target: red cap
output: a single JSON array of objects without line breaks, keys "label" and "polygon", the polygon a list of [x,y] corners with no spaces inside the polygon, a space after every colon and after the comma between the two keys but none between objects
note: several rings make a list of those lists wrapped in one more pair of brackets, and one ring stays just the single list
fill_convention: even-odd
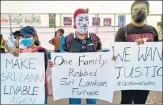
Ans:
[{"label": "red cap", "polygon": [[[79,14],[88,14],[88,11],[90,10],[86,9],[87,10],[80,8],[78,9],[74,12],[73,18],[74,16],[74,22],[76,18]],[[76,28],[75,22],[74,24],[74,28]]]}]

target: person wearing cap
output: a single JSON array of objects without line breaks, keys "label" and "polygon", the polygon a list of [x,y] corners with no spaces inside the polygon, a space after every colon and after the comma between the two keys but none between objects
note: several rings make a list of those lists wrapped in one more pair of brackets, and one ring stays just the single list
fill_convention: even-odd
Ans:
[{"label": "person wearing cap", "polygon": [[[27,27],[22,28],[21,33],[23,36],[23,38],[22,38],[20,43],[24,45],[25,47],[26,48],[19,49],[15,48],[15,49],[10,50],[10,54],[11,53],[15,56],[19,56],[20,51],[22,53],[31,52],[35,53],[33,52],[42,52],[44,53],[45,63],[45,71],[48,69],[52,68],[54,65],[54,63],[53,62],[48,60],[48,55],[46,54],[48,54],[46,49],[40,46],[36,46],[34,43],[34,36],[38,34],[37,33],[36,31],[33,27],[29,26],[25,26]],[[46,98],[45,100],[45,104],[47,104],[47,94],[44,95],[46,95],[45,98]],[[46,89],[45,91],[47,93],[48,93]],[[46,74],[45,77],[46,79]],[[46,80],[45,82],[47,83]],[[47,84],[46,85],[47,87]]]},{"label": "person wearing cap", "polygon": [[163,34],[162,32],[163,28],[163,22],[158,22],[157,24],[157,28],[159,39],[159,40],[163,42],[163,36],[162,38]]},{"label": "person wearing cap", "polygon": [[[95,52],[100,51],[102,46],[101,47],[101,42],[98,36],[95,35],[95,33],[90,33],[88,32],[89,18],[88,13],[88,9],[84,10],[86,9],[79,8],[81,9],[77,9],[74,13],[73,18],[74,16],[74,27],[76,30],[76,31],[71,33],[67,36],[66,36],[64,44],[64,51],[67,52]],[[69,100],[69,104],[81,104],[81,99],[77,98],[70,98]],[[87,104],[97,104],[97,100],[95,99],[86,99]],[[95,40],[92,40],[92,36],[94,36]]]}]

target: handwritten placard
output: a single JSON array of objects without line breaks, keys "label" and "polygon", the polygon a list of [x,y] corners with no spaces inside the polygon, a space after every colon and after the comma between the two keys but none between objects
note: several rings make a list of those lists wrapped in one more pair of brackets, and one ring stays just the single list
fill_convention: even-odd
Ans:
[{"label": "handwritten placard", "polygon": [[162,91],[162,43],[160,42],[146,43],[143,45],[138,45],[135,43],[131,43],[116,43],[112,45],[112,50],[111,50],[117,58],[115,67],[116,75],[116,90],[147,90]]},{"label": "handwritten placard", "polygon": [[13,55],[9,54],[1,54],[1,103],[4,104],[44,104],[45,98],[45,87],[44,76],[45,69],[44,62],[44,54],[42,53],[30,53],[26,54],[20,54],[20,56],[18,57],[14,57]]},{"label": "handwritten placard", "polygon": [[111,59],[111,54],[108,52],[105,52],[101,53],[52,53],[51,55],[53,62],[54,60],[55,67],[52,71],[53,95],[54,99],[55,100],[67,98],[80,98],[99,99],[104,100],[112,102],[114,87],[114,82],[115,78],[114,70],[110,69],[114,69],[113,64],[114,63]]}]

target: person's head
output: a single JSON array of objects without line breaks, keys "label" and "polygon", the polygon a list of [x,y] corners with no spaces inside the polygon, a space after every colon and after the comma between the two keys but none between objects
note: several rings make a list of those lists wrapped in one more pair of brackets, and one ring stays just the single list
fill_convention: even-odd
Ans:
[{"label": "person's head", "polygon": [[55,33],[54,37],[57,36],[58,31],[55,31]]},{"label": "person's head", "polygon": [[145,20],[149,13],[149,2],[146,0],[135,0],[132,5],[131,8],[131,13],[133,21],[139,24],[140,23],[144,23]]},{"label": "person's head", "polygon": [[15,31],[14,35],[19,41],[23,36],[19,30],[17,30],[18,31]]},{"label": "person's head", "polygon": [[84,10],[86,9],[79,8],[81,9],[78,9],[75,11],[73,16],[74,20],[74,27],[78,33],[79,32],[81,34],[86,34],[88,32],[89,18],[88,13],[88,9]]},{"label": "person's head", "polygon": [[0,42],[3,38],[3,35],[1,33],[0,36]]},{"label": "person's head", "polygon": [[28,48],[32,47],[34,44],[35,39],[34,36],[37,36],[37,33],[34,27],[30,26],[27,26],[21,29],[21,33],[23,36],[22,40],[21,41],[22,44]]},{"label": "person's head", "polygon": [[23,36],[24,35],[20,34],[17,36],[18,40],[20,40]]},{"label": "person's head", "polygon": [[57,33],[59,36],[63,36],[64,32],[64,30],[62,29],[58,29]]}]

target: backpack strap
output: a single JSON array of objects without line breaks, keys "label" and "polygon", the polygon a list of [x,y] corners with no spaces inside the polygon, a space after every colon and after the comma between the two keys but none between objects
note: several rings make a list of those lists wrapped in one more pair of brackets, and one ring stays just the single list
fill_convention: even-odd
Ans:
[{"label": "backpack strap", "polygon": [[74,35],[74,33],[70,33],[66,38],[65,43],[66,50],[69,51],[70,46],[71,44],[71,42],[74,38],[75,33]]},{"label": "backpack strap", "polygon": [[125,32],[125,40],[127,41],[128,30],[128,26],[126,26],[128,25],[124,26]]},{"label": "backpack strap", "polygon": [[96,34],[94,33],[89,33],[90,36],[94,46],[95,51],[97,51],[98,42],[98,38]]}]

